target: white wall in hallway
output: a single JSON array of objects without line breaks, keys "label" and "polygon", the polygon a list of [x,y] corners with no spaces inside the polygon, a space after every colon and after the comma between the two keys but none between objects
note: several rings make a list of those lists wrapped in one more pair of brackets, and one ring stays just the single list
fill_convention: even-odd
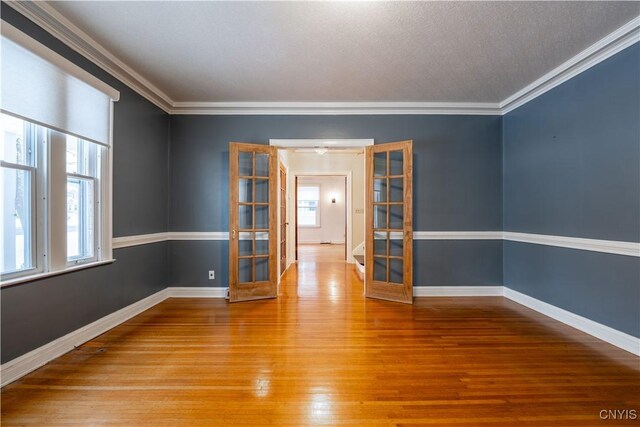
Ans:
[{"label": "white wall in hallway", "polygon": [[[318,186],[320,189],[319,212],[320,216],[320,227],[307,227],[299,226],[298,231],[298,240],[299,244],[312,243],[327,243],[341,244],[345,243],[345,224],[346,220],[345,201],[345,177],[323,177],[316,176],[312,177],[299,177],[298,182],[298,187],[307,186]],[[335,203],[331,203],[333,198],[335,198]]]}]

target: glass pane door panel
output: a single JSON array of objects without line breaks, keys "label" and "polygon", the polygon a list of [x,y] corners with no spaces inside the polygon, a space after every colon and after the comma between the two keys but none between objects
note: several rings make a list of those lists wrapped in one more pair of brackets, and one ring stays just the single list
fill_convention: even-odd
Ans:
[{"label": "glass pane door panel", "polygon": [[256,255],[265,255],[269,253],[269,232],[256,232],[255,251]]},{"label": "glass pane door panel", "polygon": [[256,163],[255,168],[256,166],[256,171],[255,175],[262,177],[269,177],[269,154],[256,154]]},{"label": "glass pane door panel", "polygon": [[258,203],[265,203],[269,202],[269,179],[256,179],[255,182],[256,189],[255,190],[255,201]]},{"label": "glass pane door panel", "polygon": [[403,284],[403,261],[399,259],[389,259],[389,282],[399,284]]},{"label": "glass pane door panel", "polygon": [[253,214],[252,209],[254,208],[250,205],[238,205],[238,220],[239,228],[245,230],[253,228]]},{"label": "glass pane door panel", "polygon": [[256,214],[255,223],[255,229],[265,229],[269,228],[269,206],[255,206],[255,216]]},{"label": "glass pane door panel", "polygon": [[373,200],[375,202],[386,202],[387,198],[387,179],[385,178],[380,179],[374,179]]},{"label": "glass pane door panel", "polygon": [[387,176],[387,155],[386,151],[381,153],[374,153],[374,176]]},{"label": "glass pane door panel", "polygon": [[403,244],[404,246],[403,233],[401,232],[390,232],[389,251],[389,256],[403,256]]},{"label": "glass pane door panel", "polygon": [[238,202],[253,202],[253,179],[248,179],[240,178],[239,181],[239,189]]},{"label": "glass pane door panel", "polygon": [[387,229],[387,205],[374,205],[373,213],[374,217],[374,229]]},{"label": "glass pane door panel", "polygon": [[403,151],[393,151],[389,153],[389,175],[394,176],[403,175]]},{"label": "glass pane door panel", "polygon": [[256,257],[255,260],[255,269],[256,277],[255,282],[265,281],[269,281],[269,272],[268,257]]},{"label": "glass pane door panel", "polygon": [[403,205],[390,205],[389,208],[389,229],[397,229],[402,230],[403,226],[403,209],[404,209]]},{"label": "glass pane door panel", "polygon": [[239,252],[238,250],[240,256],[244,256],[253,255],[253,234],[255,233],[249,232],[241,232],[237,235],[239,236],[238,244]]},{"label": "glass pane door panel", "polygon": [[238,154],[238,162],[239,170],[238,172],[239,176],[253,176],[253,153],[240,151]]},{"label": "glass pane door panel", "polygon": [[393,178],[389,180],[389,202],[402,202],[404,195],[403,178]]},{"label": "glass pane door panel", "polygon": [[387,259],[383,257],[374,257],[374,265],[373,278],[375,281],[379,281],[386,282],[386,277]]},{"label": "glass pane door panel", "polygon": [[253,259],[251,258],[239,258],[239,283],[249,283],[253,281],[252,279],[253,273],[252,269]]},{"label": "glass pane door panel", "polygon": [[387,255],[387,232],[374,232],[374,254],[379,255]]}]

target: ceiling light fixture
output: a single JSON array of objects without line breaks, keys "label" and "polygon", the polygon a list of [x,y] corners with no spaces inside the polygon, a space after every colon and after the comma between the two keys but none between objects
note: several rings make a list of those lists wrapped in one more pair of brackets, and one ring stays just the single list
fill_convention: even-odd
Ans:
[{"label": "ceiling light fixture", "polygon": [[316,153],[320,155],[322,155],[326,153],[327,151],[327,149],[322,147],[316,147],[315,150]]}]

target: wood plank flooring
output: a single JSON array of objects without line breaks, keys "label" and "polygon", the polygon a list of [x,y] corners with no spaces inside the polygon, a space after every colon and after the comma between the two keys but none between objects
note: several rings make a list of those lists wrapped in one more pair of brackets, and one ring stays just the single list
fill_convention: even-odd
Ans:
[{"label": "wood plank flooring", "polygon": [[[500,297],[466,298],[417,298],[414,306],[363,299],[363,287],[351,266],[339,261],[323,261],[320,253],[317,262],[305,261],[291,267],[283,277],[279,299],[232,304],[220,299],[170,299],[2,389],[2,426],[35,425],[203,426],[208,425],[356,425],[543,426],[566,425],[618,425],[621,421],[600,421],[599,414],[602,409],[633,409],[640,412],[640,365],[637,357]],[[625,422],[637,426],[637,419]]]}]

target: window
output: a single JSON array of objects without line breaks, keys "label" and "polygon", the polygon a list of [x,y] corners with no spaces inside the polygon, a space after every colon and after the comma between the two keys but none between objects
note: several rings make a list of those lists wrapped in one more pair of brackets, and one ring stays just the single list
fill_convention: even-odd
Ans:
[{"label": "window", "polygon": [[33,271],[37,268],[36,239],[37,230],[36,221],[37,210],[36,187],[38,179],[36,137],[37,127],[10,116],[0,115],[0,164],[1,168],[0,183],[0,191],[2,195],[2,209],[0,213],[0,220],[3,232],[1,245],[2,255],[0,262],[0,269],[3,274],[16,275],[25,271]]},{"label": "window", "polygon": [[0,276],[3,285],[29,280],[42,274],[54,274],[79,265],[111,260],[111,147],[113,104],[119,97],[119,92],[10,25],[3,22],[1,27],[1,51],[0,74],[2,90],[0,101],[0,220],[2,226],[0,237]]},{"label": "window", "polygon": [[66,141],[66,245],[68,262],[76,264],[81,262],[95,259],[97,242],[95,230],[95,224],[100,223],[99,211],[96,207],[99,203],[100,149],[98,145],[67,135]]},{"label": "window", "polygon": [[297,203],[297,210],[298,214],[297,217],[298,226],[305,227],[320,227],[320,215],[319,208],[320,190],[320,186],[298,186]]},{"label": "window", "polygon": [[[3,281],[44,271],[57,271],[66,267],[101,259],[100,244],[102,214],[100,206],[103,193],[101,184],[104,176],[106,147],[68,135],[4,114],[0,114],[0,155],[1,164],[0,187],[2,203],[0,218],[2,233],[0,268]],[[47,249],[52,252],[48,265],[44,265]],[[50,233],[45,232],[46,223],[50,228]],[[63,211],[64,215],[55,214]],[[60,253],[67,254],[63,258]],[[58,231],[66,230],[65,234]]]}]

